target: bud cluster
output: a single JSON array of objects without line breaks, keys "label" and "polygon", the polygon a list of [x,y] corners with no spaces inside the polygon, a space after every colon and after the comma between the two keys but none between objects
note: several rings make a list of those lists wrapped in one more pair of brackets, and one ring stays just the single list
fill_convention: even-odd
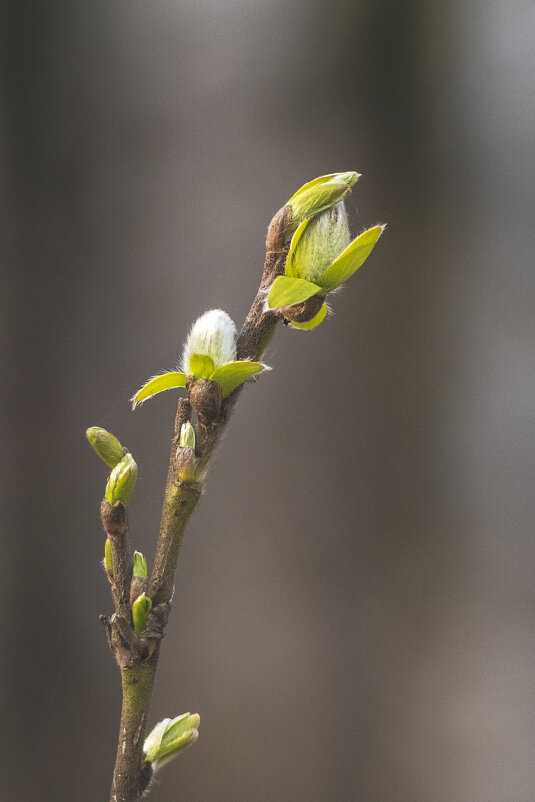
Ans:
[{"label": "bud cluster", "polygon": [[290,229],[293,233],[283,275],[277,276],[267,291],[266,309],[280,312],[281,316],[295,328],[307,330],[314,328],[324,320],[328,310],[324,297],[339,287],[364,263],[385,227],[380,224],[363,232],[351,242],[344,200],[360,175],[353,172],[323,176],[303,186],[288,202],[292,212],[292,223]]},{"label": "bud cluster", "polygon": [[201,423],[208,425],[218,421],[222,401],[247,380],[266,369],[262,363],[236,359],[236,326],[228,314],[221,309],[214,309],[203,314],[192,326],[183,349],[182,371],[173,371],[153,377],[136,393],[132,400],[133,408],[160,392],[173,388],[186,387],[191,405],[199,414]]}]

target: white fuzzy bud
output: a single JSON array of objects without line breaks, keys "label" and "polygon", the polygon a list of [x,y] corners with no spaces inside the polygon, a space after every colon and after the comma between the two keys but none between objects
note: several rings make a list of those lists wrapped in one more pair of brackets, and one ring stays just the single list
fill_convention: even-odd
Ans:
[{"label": "white fuzzy bud", "polygon": [[215,371],[224,364],[236,360],[236,342],[237,330],[233,321],[227,313],[222,310],[214,309],[203,314],[193,325],[187,339],[184,347],[182,364],[185,374],[190,374],[190,357],[194,354],[208,356],[212,359]]}]

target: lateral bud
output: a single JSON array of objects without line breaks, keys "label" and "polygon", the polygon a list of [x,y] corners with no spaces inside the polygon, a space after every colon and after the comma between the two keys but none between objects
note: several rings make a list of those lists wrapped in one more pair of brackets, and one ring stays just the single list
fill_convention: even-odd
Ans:
[{"label": "lateral bud", "polygon": [[196,445],[195,431],[192,425],[188,420],[181,426],[179,437],[179,443],[180,447],[187,448],[194,450]]},{"label": "lateral bud", "polygon": [[105,552],[103,564],[109,579],[113,582],[113,564],[112,545],[108,537],[105,542]]},{"label": "lateral bud", "polygon": [[112,471],[108,480],[105,492],[105,497],[110,504],[113,505],[119,502],[126,506],[129,504],[136,484],[138,471],[136,463],[131,454],[127,453],[115,467]]},{"label": "lateral bud", "polygon": [[148,617],[152,607],[152,600],[143,593],[132,603],[132,618],[135,632],[139,636],[146,631]]},{"label": "lateral bud", "polygon": [[134,550],[133,561],[132,580],[130,588],[130,603],[133,605],[136,599],[143,594],[144,594],[147,588],[147,581],[148,569],[147,562],[142,553]]},{"label": "lateral bud", "polygon": [[91,427],[86,430],[86,436],[90,444],[96,453],[110,468],[114,468],[123,458],[125,451],[117,438],[112,434],[106,430],[100,427]]},{"label": "lateral bud", "polygon": [[133,578],[137,577],[146,579],[148,575],[148,567],[147,562],[143,554],[136,550],[133,556],[133,569],[132,574]]},{"label": "lateral bud", "polygon": [[158,723],[147,737],[144,743],[144,752],[146,760],[151,763],[155,772],[188,747],[195,743],[199,735],[198,730],[200,719],[198,714],[186,713],[173,719],[168,718]]},{"label": "lateral bud", "polygon": [[195,451],[195,445],[196,441],[194,428],[189,421],[181,425],[179,439],[179,443],[176,454],[177,474],[180,481],[184,483],[199,482],[203,477],[199,465],[199,460],[196,456]]}]

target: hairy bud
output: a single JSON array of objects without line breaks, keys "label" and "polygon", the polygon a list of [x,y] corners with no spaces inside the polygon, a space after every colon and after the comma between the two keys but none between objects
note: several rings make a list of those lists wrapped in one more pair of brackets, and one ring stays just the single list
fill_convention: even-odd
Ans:
[{"label": "hairy bud", "polygon": [[237,331],[234,322],[225,311],[218,309],[206,311],[193,325],[185,344],[183,354],[183,371],[187,374],[193,374],[198,378],[209,378],[210,373],[199,372],[192,363],[192,357],[196,355],[208,356],[212,363],[211,373],[225,364],[236,360],[236,339]]}]

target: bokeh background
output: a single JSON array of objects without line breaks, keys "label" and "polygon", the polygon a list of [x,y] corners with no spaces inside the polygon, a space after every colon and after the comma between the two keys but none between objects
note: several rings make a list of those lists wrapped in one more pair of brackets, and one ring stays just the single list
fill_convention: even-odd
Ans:
[{"label": "bokeh background", "polygon": [[189,710],[202,714],[199,744],[162,771],[149,799],[169,802],[534,802],[535,793],[534,327],[535,5],[527,0],[395,3],[384,0],[212,0],[5,4],[1,167],[9,197],[4,206],[2,432],[4,517],[2,555],[2,799],[17,802],[107,800],[120,710],[119,677],[97,616],[112,609],[101,561],[104,539],[97,512],[106,472],[83,439],[86,426],[104,425],[132,449],[141,470],[131,514],[132,544],[151,557],[158,525],[176,397],[166,393],[132,414],[127,400],[147,376],[175,365],[188,327],[206,308],[223,307],[240,324],[259,283],[267,222],[299,185],[320,174],[353,168],[363,173],[349,204],[354,231],[385,220],[389,228],[369,260],[334,302],[335,315],[310,335],[279,329],[265,359],[275,369],[244,392],[182,547],[175,598],[152,707],[152,722]]}]

